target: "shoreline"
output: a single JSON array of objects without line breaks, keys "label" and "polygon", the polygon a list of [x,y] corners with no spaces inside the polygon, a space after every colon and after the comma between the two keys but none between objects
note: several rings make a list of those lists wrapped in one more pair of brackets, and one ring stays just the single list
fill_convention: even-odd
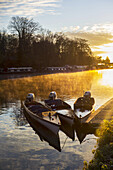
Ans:
[{"label": "shoreline", "polygon": [[0,74],[0,80],[14,79],[20,78],[29,77],[36,76],[50,74],[48,73],[42,73],[36,72],[34,73],[8,73]]},{"label": "shoreline", "polygon": [[14,79],[19,78],[30,77],[34,76],[47,75],[52,74],[67,73],[74,73],[84,71],[91,71],[89,70],[75,70],[77,71],[72,71],[64,72],[66,71],[60,72],[28,72],[14,73],[1,73],[0,76],[0,80]]},{"label": "shoreline", "polygon": [[0,80],[15,79],[19,78],[30,77],[44,75],[54,74],[67,73],[73,73],[87,71],[92,71],[105,70],[103,69],[90,69],[92,70],[88,69],[90,70],[83,69],[79,69],[77,70],[71,71],[66,71],[68,72],[64,71],[49,72],[23,72],[17,73],[19,72],[15,73],[0,73]]}]

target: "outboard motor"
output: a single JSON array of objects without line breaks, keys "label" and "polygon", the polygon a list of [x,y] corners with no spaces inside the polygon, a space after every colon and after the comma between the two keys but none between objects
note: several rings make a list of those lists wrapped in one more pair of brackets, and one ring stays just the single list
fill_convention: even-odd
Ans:
[{"label": "outboard motor", "polygon": [[91,96],[91,92],[90,91],[86,91],[84,95],[85,101],[91,106],[93,106],[95,102],[94,98],[92,97]]},{"label": "outboard motor", "polygon": [[86,98],[90,98],[91,96],[91,92],[90,91],[86,91],[84,94],[85,99]]},{"label": "outboard motor", "polygon": [[50,100],[55,100],[57,97],[57,95],[55,91],[51,91],[53,92],[50,92],[49,97]]},{"label": "outboard motor", "polygon": [[29,93],[26,98],[26,102],[30,102],[34,101],[35,97],[34,93]]}]

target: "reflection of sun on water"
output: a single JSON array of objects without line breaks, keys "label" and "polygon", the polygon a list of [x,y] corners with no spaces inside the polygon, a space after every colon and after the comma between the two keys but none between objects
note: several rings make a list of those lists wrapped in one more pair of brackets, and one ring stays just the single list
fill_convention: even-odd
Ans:
[{"label": "reflection of sun on water", "polygon": [[106,86],[113,87],[113,76],[111,71],[109,70],[106,71],[108,72],[104,72],[102,76],[102,79],[100,80],[100,84],[104,86]]}]

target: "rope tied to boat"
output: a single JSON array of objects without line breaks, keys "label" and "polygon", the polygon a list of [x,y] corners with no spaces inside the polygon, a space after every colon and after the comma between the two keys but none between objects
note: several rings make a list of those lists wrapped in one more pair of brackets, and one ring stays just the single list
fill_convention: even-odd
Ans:
[{"label": "rope tied to boat", "polygon": [[62,151],[68,138],[68,136],[67,136],[61,149]]}]

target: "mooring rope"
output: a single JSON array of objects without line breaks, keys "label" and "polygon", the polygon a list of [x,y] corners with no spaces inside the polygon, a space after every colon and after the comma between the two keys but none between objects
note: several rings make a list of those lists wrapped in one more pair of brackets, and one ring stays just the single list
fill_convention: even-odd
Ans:
[{"label": "mooring rope", "polygon": [[61,150],[63,150],[63,149],[68,138],[68,135],[65,140]]},{"label": "mooring rope", "polygon": [[[63,150],[63,149],[68,138],[68,135],[65,140],[61,150]],[[89,138],[85,140],[82,142],[82,143],[91,139],[95,139],[96,140],[98,138]],[[75,142],[79,140],[77,139],[76,139]]]}]

